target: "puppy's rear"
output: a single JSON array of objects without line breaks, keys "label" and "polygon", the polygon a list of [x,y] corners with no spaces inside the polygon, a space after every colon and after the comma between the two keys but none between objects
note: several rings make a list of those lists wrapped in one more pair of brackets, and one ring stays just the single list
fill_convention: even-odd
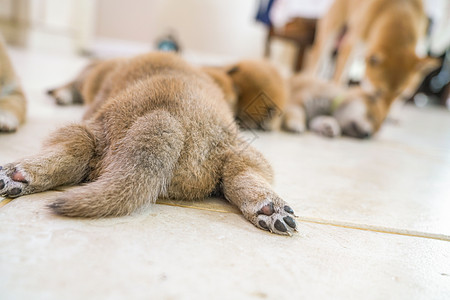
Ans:
[{"label": "puppy's rear", "polygon": [[[162,55],[155,57],[142,57],[129,62],[124,66],[118,66],[103,87],[110,92],[89,120],[96,127],[101,127],[105,134],[105,139],[100,142],[107,145],[97,169],[98,178],[91,178],[92,182],[74,189],[66,193],[51,206],[58,213],[70,216],[97,217],[128,214],[147,203],[151,203],[161,196],[181,196],[191,198],[204,197],[212,192],[219,175],[211,173],[206,176],[198,171],[198,177],[193,179],[179,172],[188,166],[190,171],[211,167],[214,163],[214,147],[220,148],[230,135],[222,129],[221,123],[233,124],[230,112],[220,117],[210,115],[215,110],[228,110],[226,103],[216,103],[216,99],[222,97],[219,89],[212,85],[209,78],[178,60]],[[209,152],[213,153],[206,160],[200,156]],[[194,158],[199,161],[199,165],[191,165]],[[169,186],[177,185],[175,189]]]}]

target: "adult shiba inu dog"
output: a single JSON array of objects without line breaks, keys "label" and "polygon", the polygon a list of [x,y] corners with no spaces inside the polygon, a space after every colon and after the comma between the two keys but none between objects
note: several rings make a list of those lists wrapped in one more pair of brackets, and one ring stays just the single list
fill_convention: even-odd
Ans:
[{"label": "adult shiba inu dog", "polygon": [[400,94],[416,74],[421,74],[438,65],[437,60],[430,58],[419,58],[415,52],[418,41],[425,36],[428,20],[424,12],[422,0],[335,0],[329,10],[319,22],[310,62],[310,70],[315,74],[321,74],[323,69],[331,55],[342,31],[346,32],[339,43],[334,76],[334,81],[346,84],[349,67],[359,52],[364,55],[366,64],[365,73],[362,83],[363,88],[372,93],[383,93],[385,99],[391,102]]},{"label": "adult shiba inu dog", "polygon": [[281,115],[284,110],[287,100],[287,87],[285,81],[277,70],[270,62],[262,60],[247,60],[223,67],[206,67],[202,69],[211,76],[222,89],[227,97],[226,98],[230,104],[241,127],[249,129],[258,129],[267,131],[279,129],[281,122]]},{"label": "adult shiba inu dog", "polygon": [[238,129],[220,88],[202,71],[191,66],[174,54],[162,53],[151,53],[128,59],[118,59],[94,63],[84,70],[76,80],[65,87],[65,97],[80,96],[85,103],[90,103],[89,109],[80,124],[66,126],[55,132],[45,143],[42,151],[38,154],[4,166],[0,171],[0,194],[11,197],[44,191],[59,186],[84,184],[64,192],[48,207],[58,214],[74,217],[101,217],[127,215],[160,197],[192,200],[204,198],[213,193],[222,193],[227,200],[236,205],[247,219],[257,227],[279,234],[289,234],[296,229],[293,210],[271,189],[272,169],[262,155],[238,137]]},{"label": "adult shiba inu dog", "polygon": [[286,110],[283,116],[283,128],[288,131],[300,133],[304,131],[308,128],[313,131],[325,136],[332,137],[342,134],[353,137],[360,138],[368,138],[378,131],[388,112],[389,107],[381,97],[368,93],[359,87],[345,88],[334,83],[318,79],[312,76],[303,74],[298,74],[291,79],[290,86],[291,86],[290,97]]},{"label": "adult shiba inu dog", "polygon": [[8,56],[5,45],[1,36],[0,37],[0,132],[11,132],[16,131],[20,124],[21,124],[25,121],[26,113],[26,100],[23,92]]}]

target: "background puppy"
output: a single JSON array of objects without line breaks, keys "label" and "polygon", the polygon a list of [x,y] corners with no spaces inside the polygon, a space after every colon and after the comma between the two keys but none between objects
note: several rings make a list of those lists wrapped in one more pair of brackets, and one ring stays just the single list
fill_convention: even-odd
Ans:
[{"label": "background puppy", "polygon": [[335,82],[346,83],[350,66],[354,59],[360,52],[364,55],[366,66],[365,73],[362,83],[363,87],[371,92],[384,93],[387,101],[392,102],[405,88],[410,80],[414,80],[415,74],[422,74],[424,70],[430,69],[430,65],[437,66],[437,60],[430,58],[418,58],[415,51],[419,39],[424,38],[428,22],[421,0],[336,0],[322,19],[318,22],[318,29],[311,57],[311,69],[314,74],[320,74],[331,56],[336,44],[344,31],[344,35],[339,42],[334,76]]},{"label": "background puppy", "polygon": [[383,99],[370,94],[364,91],[359,87],[347,88],[303,74],[298,74],[292,78],[290,84],[291,88],[290,95],[290,99],[283,117],[283,128],[286,130],[299,133],[304,131],[307,127],[311,130],[325,136],[332,137],[342,134],[358,138],[367,138],[376,133],[379,129],[388,112],[388,107]]},{"label": "background puppy", "polygon": [[5,45],[1,36],[0,37],[0,132],[12,132],[16,130],[20,124],[21,124],[25,121],[26,111],[26,99],[8,56]]},{"label": "background puppy", "polygon": [[221,89],[224,93],[225,99],[233,113],[235,115],[237,114],[238,106],[238,95],[237,88],[233,82],[232,78],[229,75],[225,67],[202,67],[201,69],[208,74]]},{"label": "background puppy", "polygon": [[290,234],[296,227],[292,209],[273,191],[269,184],[272,179],[272,169],[262,155],[238,137],[238,130],[230,110],[219,87],[203,72],[189,65],[176,55],[167,53],[150,53],[133,58],[106,61],[89,66],[66,90],[68,95],[78,92],[85,103],[92,103],[82,123],[65,127],[55,132],[45,144],[41,153],[0,168],[0,195],[12,197],[44,191],[58,186],[88,183],[65,192],[49,206],[55,213],[75,217],[100,217],[126,215],[145,205],[153,202],[159,197],[190,200],[201,199],[213,193],[222,193],[227,200],[236,205],[247,219],[259,228],[280,234]]},{"label": "background puppy", "polygon": [[281,114],[284,109],[287,99],[287,88],[285,82],[277,70],[270,62],[262,60],[246,60],[232,65],[220,68],[214,68],[208,67],[202,69],[216,81],[225,93],[227,101],[229,102],[241,127],[248,129],[272,130],[280,128]]}]

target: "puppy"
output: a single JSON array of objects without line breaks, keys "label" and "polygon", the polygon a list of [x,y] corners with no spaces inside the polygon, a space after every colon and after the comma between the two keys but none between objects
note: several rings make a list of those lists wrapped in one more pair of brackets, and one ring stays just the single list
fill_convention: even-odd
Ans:
[{"label": "puppy", "polygon": [[311,130],[322,135],[329,137],[334,137],[342,134],[357,138],[368,138],[377,132],[386,116],[389,108],[381,97],[367,93],[358,87],[347,88],[303,74],[298,74],[292,78],[290,83],[291,89],[291,97],[283,117],[283,128],[288,131],[299,133],[305,131],[307,127]]},{"label": "puppy", "polygon": [[239,124],[245,129],[258,129],[267,131],[279,129],[281,122],[281,114],[285,107],[287,99],[287,88],[284,80],[276,69],[270,62],[262,60],[246,60],[235,64],[219,68],[214,68],[208,67],[203,69],[221,87],[233,109]]},{"label": "puppy", "polygon": [[201,69],[210,76],[213,80],[221,89],[225,96],[225,100],[229,106],[232,111],[235,116],[238,110],[238,94],[237,87],[234,83],[231,77],[228,73],[229,70],[223,67],[202,67]]},{"label": "puppy", "polygon": [[5,45],[1,36],[0,37],[0,132],[15,132],[21,123],[22,124],[25,120],[26,114],[26,100],[20,84],[17,78],[11,63],[9,59]]},{"label": "puppy", "polygon": [[48,190],[58,186],[84,184],[61,194],[49,207],[57,214],[74,217],[101,217],[127,215],[139,208],[153,202],[159,197],[190,200],[201,199],[213,193],[221,193],[229,201],[238,207],[246,218],[258,228],[281,234],[289,234],[296,229],[293,211],[271,188],[272,172],[271,167],[262,155],[238,137],[238,130],[222,91],[205,73],[191,66],[174,54],[164,53],[151,53],[128,59],[120,59],[95,63],[87,68],[73,83],[66,86],[66,95],[70,95],[77,91],[85,103],[92,103],[82,123],[61,128],[47,140],[41,153],[4,166],[0,171],[0,194],[9,197],[14,197]]},{"label": "puppy", "polygon": [[424,12],[422,0],[335,0],[329,10],[319,22],[310,62],[310,71],[316,75],[321,74],[324,67],[328,64],[327,59],[331,56],[341,32],[345,31],[344,36],[340,39],[336,61],[336,68],[334,74],[334,81],[340,83],[346,83],[350,66],[357,54],[363,54],[366,63],[365,74],[361,85],[369,92],[384,93],[384,98],[392,102],[414,78],[417,73],[422,74],[432,66],[436,66],[438,62],[431,58],[418,58],[415,52],[418,41],[425,36],[428,20]]}]

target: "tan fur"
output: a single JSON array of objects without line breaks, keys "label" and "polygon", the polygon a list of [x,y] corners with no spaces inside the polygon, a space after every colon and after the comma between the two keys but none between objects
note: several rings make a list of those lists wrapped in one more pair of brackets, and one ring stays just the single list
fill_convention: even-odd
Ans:
[{"label": "tan fur", "polygon": [[237,110],[238,94],[231,77],[227,74],[227,70],[223,67],[201,67],[202,71],[206,72],[222,90],[224,94],[226,102],[227,102],[234,114],[236,114]]},{"label": "tan fur", "polygon": [[19,81],[10,62],[5,45],[1,36],[0,37],[0,132],[12,132],[16,130],[20,124],[21,124],[25,121],[26,113],[26,100]]},{"label": "tan fur", "polygon": [[[281,115],[284,110],[287,99],[287,88],[285,82],[275,67],[270,62],[263,60],[246,60],[228,66],[215,68],[207,67],[203,69],[208,75],[212,77],[221,88],[225,94],[228,102],[234,110],[237,119],[243,129],[250,129],[273,130],[278,129],[280,125]],[[233,105],[235,97],[237,98],[235,106]]]},{"label": "tan fur", "polygon": [[160,53],[151,53],[129,59],[106,61],[92,67],[82,76],[85,80],[80,80],[81,94],[95,106],[81,124],[64,127],[53,134],[39,154],[5,166],[0,172],[0,194],[15,197],[25,194],[43,191],[62,185],[76,185],[84,182],[88,183],[63,193],[50,207],[57,213],[68,216],[89,217],[115,216],[129,214],[138,208],[153,202],[159,197],[193,200],[204,198],[214,192],[220,192],[232,203],[238,206],[246,218],[257,227],[281,234],[289,234],[295,227],[291,211],[282,199],[274,193],[269,184],[272,178],[271,167],[262,155],[238,138],[238,131],[229,108],[220,89],[205,73],[189,65],[174,54]]},{"label": "tan fur", "polygon": [[420,38],[424,37],[427,24],[427,20],[421,0],[336,0],[327,13],[319,22],[310,62],[310,70],[317,74],[325,62],[326,58],[330,56],[339,32],[346,26],[347,30],[339,49],[334,77],[336,82],[345,82],[349,66],[358,47],[362,47],[366,62],[365,78],[363,83],[373,91],[385,93],[385,101],[392,102],[403,90],[417,73],[423,73],[423,70],[429,69],[429,65],[436,65],[436,60],[429,58],[418,58],[415,52],[416,46]]},{"label": "tan fur", "polygon": [[[345,88],[334,83],[322,80],[306,74],[297,74],[291,79],[290,84],[291,89],[290,93],[291,97],[287,107],[286,112],[283,116],[283,129],[294,132],[302,132],[308,127],[312,130],[326,136],[332,137],[338,135],[342,132],[345,135],[356,137],[370,137],[378,131],[388,112],[389,106],[383,98],[373,96],[359,87]],[[352,107],[357,105],[363,105],[363,109],[359,110],[349,111]],[[369,123],[369,125],[362,124]]]},{"label": "tan fur", "polygon": [[228,70],[236,70],[234,71],[228,71],[238,92],[238,97],[237,118],[243,123],[244,127],[254,129],[271,130],[278,129],[280,125],[281,115],[284,110],[287,100],[287,88],[283,79],[278,71],[270,62],[262,60],[246,60],[228,67]]}]

